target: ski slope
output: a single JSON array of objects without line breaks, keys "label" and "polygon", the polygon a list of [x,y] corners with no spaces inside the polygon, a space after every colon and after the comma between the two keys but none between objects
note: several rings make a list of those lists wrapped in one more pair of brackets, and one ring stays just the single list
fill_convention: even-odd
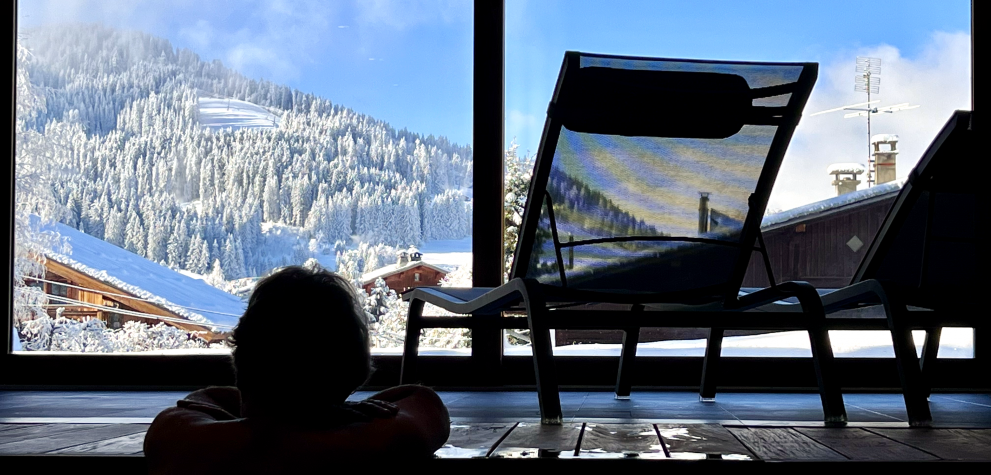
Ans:
[{"label": "ski slope", "polygon": [[233,99],[204,97],[200,96],[198,103],[199,118],[201,126],[208,129],[217,130],[229,128],[233,130],[244,129],[278,129],[281,119],[264,107],[249,102]]}]

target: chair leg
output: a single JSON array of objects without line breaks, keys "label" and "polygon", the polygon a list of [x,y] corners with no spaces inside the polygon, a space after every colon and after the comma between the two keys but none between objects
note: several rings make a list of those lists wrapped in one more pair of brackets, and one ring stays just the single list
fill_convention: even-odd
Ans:
[{"label": "chair leg", "polygon": [[424,305],[424,301],[416,299],[412,299],[410,303],[406,329],[406,336],[404,342],[404,349],[401,363],[400,384],[412,384],[417,382],[417,371],[418,349],[420,332],[422,328],[422,313]]},{"label": "chair leg", "polygon": [[824,421],[828,423],[845,424],[848,419],[844,403],[828,331],[825,324],[826,317],[822,301],[815,289],[809,286],[796,295],[809,322],[808,330],[812,354],[824,415]]},{"label": "chair leg", "polygon": [[910,426],[917,427],[926,427],[931,425],[932,421],[931,413],[927,399],[928,391],[924,383],[923,375],[911,329],[902,326],[900,322],[908,311],[903,304],[892,304],[888,310],[888,321],[891,331],[894,351]]},{"label": "chair leg", "polygon": [[920,363],[925,394],[928,401],[932,388],[932,381],[933,367],[935,366],[938,355],[938,350],[942,327],[926,328],[926,337],[921,356]]},{"label": "chair leg", "polygon": [[835,362],[828,331],[821,325],[808,331],[812,350],[813,358],[823,409],[825,423],[847,423],[847,416],[841,390],[839,385],[838,376],[835,366]]},{"label": "chair leg", "polygon": [[623,338],[622,347],[619,363],[619,368],[615,392],[615,399],[629,399],[632,385],[632,378],[635,362],[637,346],[639,341],[640,329],[639,327],[625,329]]},{"label": "chair leg", "polygon": [[530,285],[526,285],[523,295],[527,311],[536,380],[537,392],[542,424],[549,425],[560,425],[563,421],[563,415],[560,402],[560,396],[553,355],[553,347],[550,336],[550,328],[545,324],[547,311],[544,301],[539,295],[539,290],[532,289]]},{"label": "chair leg", "polygon": [[703,366],[702,382],[700,387],[699,398],[701,402],[714,402],[716,394],[716,383],[719,371],[719,366],[721,359],[721,350],[724,332],[724,328],[710,328],[707,343]]}]

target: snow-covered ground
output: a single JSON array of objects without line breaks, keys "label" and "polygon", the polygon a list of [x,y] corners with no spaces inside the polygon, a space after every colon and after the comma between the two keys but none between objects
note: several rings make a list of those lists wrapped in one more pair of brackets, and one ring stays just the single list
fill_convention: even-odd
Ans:
[{"label": "snow-covered ground", "polygon": [[[169,355],[173,356],[184,355],[231,355],[231,350],[224,348],[197,348],[195,349],[181,349],[157,350],[134,352],[143,355]],[[92,355],[93,353],[76,352],[66,351],[31,351],[30,354],[34,355],[47,354],[70,355],[70,354],[81,355]]]},{"label": "snow-covered ground", "polygon": [[[807,333],[800,331],[789,331],[768,334],[726,337],[723,343],[722,355],[729,357],[811,357],[811,349]],[[830,331],[834,355],[838,357],[863,358],[894,358],[890,333],[883,331],[835,331]],[[704,356],[706,339],[694,339],[639,343],[636,356]],[[938,356],[942,358],[974,358],[973,330],[969,328],[943,328]],[[580,344],[555,347],[554,354],[565,356],[619,356],[621,344]],[[507,355],[531,355],[530,346],[507,346],[503,353]],[[914,331],[918,351],[921,355],[924,331]]]},{"label": "snow-covered ground", "polygon": [[263,107],[249,102],[233,99],[204,97],[200,96],[198,109],[200,123],[203,127],[215,130],[229,128],[236,130],[244,128],[259,129],[275,129],[279,127],[281,119]]},{"label": "snow-covered ground", "polygon": [[438,240],[426,242],[417,249],[423,254],[422,260],[428,263],[452,270],[465,265],[471,265],[472,259],[472,240],[470,237],[456,240]]}]

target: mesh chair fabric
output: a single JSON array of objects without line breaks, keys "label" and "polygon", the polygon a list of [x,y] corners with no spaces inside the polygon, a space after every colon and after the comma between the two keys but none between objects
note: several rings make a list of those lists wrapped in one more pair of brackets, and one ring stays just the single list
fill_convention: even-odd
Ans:
[{"label": "mesh chair fabric", "polygon": [[[754,125],[752,110],[787,110],[792,94],[780,86],[797,82],[805,65],[708,62],[616,58],[584,55],[580,60],[580,72],[567,71],[558,86],[550,114],[560,113],[561,129],[554,147],[539,219],[525,275],[541,282],[578,289],[652,293],[704,289],[724,291],[740,252],[740,235],[749,212],[764,213],[749,208],[749,197],[754,193],[780,125]],[[694,76],[671,76],[671,72],[708,73]],[[616,83],[610,83],[608,69],[616,70]],[[665,73],[630,76],[629,71]],[[592,79],[582,79],[582,70],[594,74]],[[773,95],[761,98],[761,88]],[[542,155],[537,166],[547,166]],[[645,93],[653,87],[661,92]]]}]

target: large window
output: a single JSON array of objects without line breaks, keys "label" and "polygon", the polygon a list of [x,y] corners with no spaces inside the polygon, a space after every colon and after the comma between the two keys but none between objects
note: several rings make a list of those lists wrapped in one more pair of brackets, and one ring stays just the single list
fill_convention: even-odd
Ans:
[{"label": "large window", "polygon": [[[473,3],[348,1],[307,3],[249,2],[232,11],[229,6],[148,1],[112,7],[102,2],[22,2],[17,9],[16,171],[13,348],[25,352],[118,352],[227,353],[226,339],[257,280],[285,265],[321,266],[351,279],[370,318],[373,348],[392,354],[402,345],[405,307],[396,294],[411,286],[453,283],[471,265],[473,192],[472,111]],[[290,315],[272,344],[291,349],[298,329],[320,324],[320,315]],[[424,347],[444,350],[470,347],[468,336],[456,329],[425,334]],[[333,331],[309,333],[301,344],[332,344]],[[50,282],[47,293],[33,284]]]},{"label": "large window", "polygon": [[[547,109],[565,51],[656,57],[754,61],[812,61],[820,64],[818,80],[777,177],[762,227],[777,281],[805,280],[822,289],[847,285],[909,172],[954,110],[971,108],[971,75],[970,2],[881,2],[864,11],[862,3],[826,2],[814,5],[775,2],[756,5],[728,2],[669,2],[635,1],[605,3],[532,0],[506,0],[506,139],[510,168],[519,161],[532,166],[542,131]],[[737,332],[724,343],[723,354],[730,356],[811,356],[808,336],[802,332],[751,334]],[[638,354],[658,356],[703,356],[707,329],[646,329],[642,334]],[[555,335],[557,355],[619,355],[622,332],[558,330]],[[840,357],[893,357],[889,333],[879,332],[832,332],[834,351]],[[974,357],[973,329],[953,328],[943,332],[939,357]],[[769,283],[757,254],[743,286],[762,287]],[[525,339],[508,335],[506,354],[530,354]],[[506,187],[519,195],[527,176],[508,173]],[[864,88],[863,62],[873,73],[869,87]]]}]

